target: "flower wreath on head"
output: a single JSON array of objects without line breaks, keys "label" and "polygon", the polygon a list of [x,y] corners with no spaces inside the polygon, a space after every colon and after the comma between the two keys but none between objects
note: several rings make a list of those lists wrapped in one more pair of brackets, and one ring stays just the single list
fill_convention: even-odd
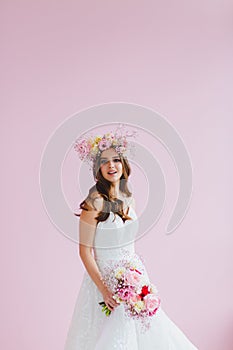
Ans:
[{"label": "flower wreath on head", "polygon": [[75,140],[74,149],[78,152],[79,158],[83,161],[88,163],[92,167],[95,160],[97,156],[98,156],[105,150],[112,148],[120,155],[125,156],[129,155],[133,157],[135,148],[134,144],[129,140],[130,137],[134,137],[138,135],[138,131],[126,129],[126,125],[120,124],[114,132],[112,131],[106,133],[102,136],[98,135],[96,136],[90,135],[82,136]]}]

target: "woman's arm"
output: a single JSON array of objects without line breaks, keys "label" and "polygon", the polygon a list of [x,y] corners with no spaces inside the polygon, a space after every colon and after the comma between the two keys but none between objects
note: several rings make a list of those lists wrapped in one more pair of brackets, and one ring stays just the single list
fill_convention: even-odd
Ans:
[{"label": "woman's arm", "polygon": [[[79,254],[82,261],[88,273],[99,290],[103,296],[105,302],[109,309],[112,310],[119,304],[113,299],[113,293],[108,289],[103,280],[100,272],[92,253],[94,239],[96,228],[97,220],[94,218],[98,215],[98,210],[94,210],[90,207],[88,211],[82,210],[80,217],[79,230]],[[98,209],[102,208],[103,198],[95,200],[95,207]]]}]

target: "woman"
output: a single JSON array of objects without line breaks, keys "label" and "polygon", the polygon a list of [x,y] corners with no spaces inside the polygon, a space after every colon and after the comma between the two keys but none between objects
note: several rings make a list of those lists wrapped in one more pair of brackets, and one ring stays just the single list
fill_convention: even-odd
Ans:
[{"label": "woman", "polygon": [[90,190],[88,196],[80,205],[81,212],[79,228],[79,253],[86,270],[82,282],[66,341],[65,350],[109,350],[113,349],[134,350],[150,349],[163,350],[198,350],[166,314],[162,309],[160,297],[157,288],[151,282],[141,258],[134,252],[134,242],[138,228],[138,222],[135,210],[135,201],[129,189],[127,184],[131,169],[126,155],[131,146],[128,139],[135,134],[119,132],[118,128],[115,133],[111,132],[105,135],[77,141],[75,148],[78,152],[81,159],[91,161],[93,173],[96,183]]}]

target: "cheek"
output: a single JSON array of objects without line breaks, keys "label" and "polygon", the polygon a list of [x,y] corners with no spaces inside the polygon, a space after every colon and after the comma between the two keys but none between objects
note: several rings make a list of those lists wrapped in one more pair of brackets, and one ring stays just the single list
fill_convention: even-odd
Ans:
[{"label": "cheek", "polygon": [[104,165],[100,166],[100,167],[102,174],[108,173],[107,172],[107,167]]},{"label": "cheek", "polygon": [[118,167],[118,171],[122,171],[123,169],[122,163],[119,163]]}]

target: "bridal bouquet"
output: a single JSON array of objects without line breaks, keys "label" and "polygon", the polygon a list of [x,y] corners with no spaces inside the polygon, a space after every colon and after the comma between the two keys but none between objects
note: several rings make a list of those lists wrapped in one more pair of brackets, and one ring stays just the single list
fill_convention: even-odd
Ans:
[{"label": "bridal bouquet", "polygon": [[[113,291],[115,300],[119,303],[124,303],[126,314],[131,318],[142,319],[154,315],[158,309],[160,304],[160,300],[156,286],[147,280],[143,271],[143,265],[138,267],[134,260],[120,260],[112,266],[105,269],[104,280],[107,285]],[[102,307],[102,311],[108,316],[112,313],[110,311],[104,301],[99,303]]]}]

